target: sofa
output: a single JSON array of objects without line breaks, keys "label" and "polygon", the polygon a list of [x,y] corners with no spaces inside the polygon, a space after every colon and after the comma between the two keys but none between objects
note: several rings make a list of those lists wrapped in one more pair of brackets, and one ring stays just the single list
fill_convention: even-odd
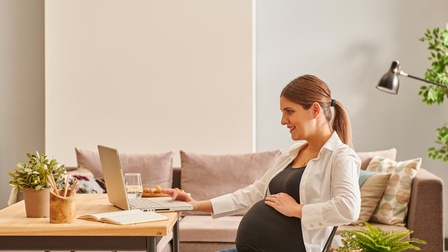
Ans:
[{"label": "sofa", "polygon": [[[387,231],[413,230],[412,236],[426,241],[428,245],[418,245],[422,251],[432,252],[444,250],[443,191],[443,181],[432,173],[421,167],[421,158],[402,161],[396,161],[396,149],[392,148],[387,150],[357,153],[362,160],[360,182],[362,202],[360,219],[350,225],[340,226],[334,240],[334,246],[338,245],[338,233],[342,230],[353,229],[366,221]],[[145,187],[158,186],[180,188],[192,194],[195,199],[200,200],[218,196],[241,188],[251,183],[271,167],[280,154],[280,150],[241,154],[202,154],[180,150],[181,165],[173,168],[173,152],[150,154],[120,153],[120,158],[124,172],[141,172]],[[179,223],[180,250],[184,252],[197,251],[216,251],[233,247],[238,226],[245,213],[244,211],[235,215],[214,219],[208,214],[193,212],[184,212]],[[76,148],[78,167],[69,172],[80,180],[77,193],[102,193],[106,191],[101,179],[101,168],[97,151]],[[171,246],[169,237],[161,240],[158,249],[163,252],[170,251]]]},{"label": "sofa", "polygon": [[[427,245],[418,245],[423,252],[427,252],[444,251],[443,190],[443,181],[437,176],[425,169],[420,168],[413,179],[411,196],[408,213],[406,220],[405,226],[388,225],[372,222],[368,222],[389,232],[394,232],[406,230],[406,229],[413,230],[411,237],[416,237],[427,242]],[[180,238],[180,249],[182,252],[203,251],[214,251],[234,247],[234,241],[239,223],[243,216],[232,216],[214,219],[207,215],[185,215],[179,224]],[[181,180],[182,174],[182,168],[174,168],[173,177],[173,187],[182,188]],[[356,226],[352,225],[338,226],[337,236],[341,230],[347,230],[359,228]],[[338,246],[337,237],[335,238],[334,246]]]}]

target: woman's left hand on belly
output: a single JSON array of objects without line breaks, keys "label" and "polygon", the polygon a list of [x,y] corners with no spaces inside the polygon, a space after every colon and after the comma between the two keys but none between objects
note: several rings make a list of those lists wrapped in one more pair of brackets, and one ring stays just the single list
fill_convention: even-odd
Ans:
[{"label": "woman's left hand on belly", "polygon": [[265,204],[273,208],[282,214],[289,217],[294,217],[301,218],[302,216],[302,205],[297,203],[294,198],[289,195],[285,193],[280,193],[276,194],[270,195],[265,198]]}]

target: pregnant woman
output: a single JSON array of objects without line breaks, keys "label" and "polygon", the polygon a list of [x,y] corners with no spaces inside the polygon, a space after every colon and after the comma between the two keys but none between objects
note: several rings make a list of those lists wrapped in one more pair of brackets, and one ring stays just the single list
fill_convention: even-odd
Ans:
[{"label": "pregnant woman", "polygon": [[189,193],[174,189],[164,189],[163,192],[171,195],[174,199],[183,200],[193,204],[196,211],[211,213],[214,218],[230,215],[243,211],[248,211],[244,216],[238,229],[236,240],[236,251],[241,252],[257,251],[290,252],[321,252],[333,227],[350,223],[358,219],[360,208],[360,193],[358,183],[360,160],[352,148],[351,126],[348,115],[342,104],[331,97],[331,92],[326,83],[313,75],[304,75],[295,79],[285,86],[280,95],[281,124],[287,127],[295,143],[279,157],[273,166],[258,180],[246,187],[231,193],[208,200],[195,201]]}]

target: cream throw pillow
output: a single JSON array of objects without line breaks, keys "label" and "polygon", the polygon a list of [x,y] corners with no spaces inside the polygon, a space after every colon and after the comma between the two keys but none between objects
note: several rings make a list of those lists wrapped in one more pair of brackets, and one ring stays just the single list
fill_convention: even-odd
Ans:
[{"label": "cream throw pillow", "polygon": [[376,208],[386,189],[391,174],[387,173],[382,173],[372,172],[361,170],[360,173],[360,178],[361,204],[361,208],[360,215],[357,221],[356,221],[351,224],[356,225],[361,225],[365,222],[368,222]]},{"label": "cream throw pillow", "polygon": [[390,173],[391,175],[388,185],[376,209],[371,217],[370,221],[391,225],[404,226],[408,211],[408,207],[410,199],[413,179],[418,171],[420,167],[422,159],[418,158],[399,162],[385,158],[379,157],[377,156],[372,159],[366,171],[374,171],[382,173]]},{"label": "cream throw pillow", "polygon": [[[129,172],[136,172],[141,173],[143,187],[151,188],[157,185],[161,186],[163,188],[170,188],[172,184],[172,164],[173,152],[167,152],[165,153],[150,154],[130,153],[119,153],[120,160],[122,167],[124,173]],[[77,147],[75,149],[77,159],[78,167],[82,167],[90,170],[96,178],[103,178],[101,164],[98,151],[90,150]]]}]

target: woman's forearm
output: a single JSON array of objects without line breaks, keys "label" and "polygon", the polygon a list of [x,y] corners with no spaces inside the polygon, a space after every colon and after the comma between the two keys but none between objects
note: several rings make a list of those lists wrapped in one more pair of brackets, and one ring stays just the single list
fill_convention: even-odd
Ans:
[{"label": "woman's forearm", "polygon": [[213,208],[210,200],[204,200],[200,201],[196,201],[194,204],[195,207],[194,210],[197,211],[208,213],[213,213]]}]

